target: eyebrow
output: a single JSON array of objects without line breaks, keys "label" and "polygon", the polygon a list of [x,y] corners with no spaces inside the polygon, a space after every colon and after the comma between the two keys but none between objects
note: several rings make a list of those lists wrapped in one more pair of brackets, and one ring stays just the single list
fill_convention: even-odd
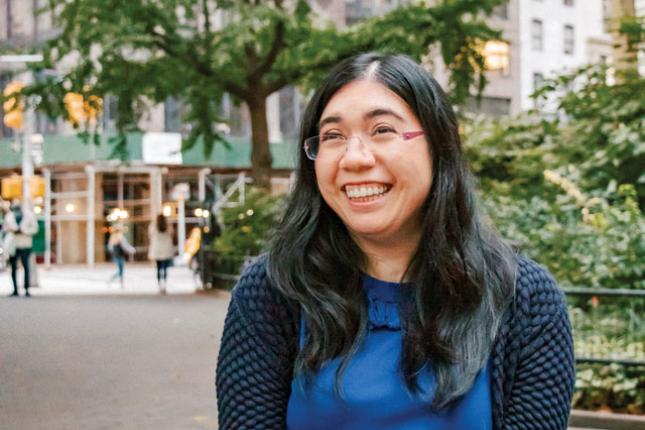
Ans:
[{"label": "eyebrow", "polygon": [[[392,110],[387,108],[376,108],[366,113],[363,117],[365,119],[371,119],[380,116],[391,116],[401,121],[405,120],[398,114]],[[324,118],[319,122],[319,129],[325,125],[331,123],[338,123],[342,122],[342,117],[339,115],[332,115]]]}]

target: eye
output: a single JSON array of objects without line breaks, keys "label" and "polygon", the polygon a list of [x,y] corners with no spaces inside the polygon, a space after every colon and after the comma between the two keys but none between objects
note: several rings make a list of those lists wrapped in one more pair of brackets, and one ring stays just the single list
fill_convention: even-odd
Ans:
[{"label": "eye", "polygon": [[341,133],[337,132],[327,132],[320,135],[320,141],[323,142],[331,142],[344,139],[344,137]]},{"label": "eye", "polygon": [[379,135],[396,134],[396,130],[392,127],[387,125],[378,125],[374,130],[373,135]]}]

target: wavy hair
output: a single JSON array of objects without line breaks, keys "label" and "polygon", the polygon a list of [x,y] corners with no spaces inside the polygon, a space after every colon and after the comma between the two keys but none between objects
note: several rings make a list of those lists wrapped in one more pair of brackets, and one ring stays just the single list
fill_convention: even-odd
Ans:
[{"label": "wavy hair", "polygon": [[[403,325],[401,370],[408,390],[419,393],[418,374],[426,367],[434,372],[437,384],[431,406],[437,410],[446,407],[471,387],[477,374],[487,361],[505,310],[513,298],[516,267],[515,256],[491,224],[480,215],[476,202],[474,181],[464,159],[456,116],[444,92],[432,76],[410,58],[402,55],[367,53],[348,58],[334,68],[308,103],[301,125],[300,141],[317,134],[320,117],[326,105],[339,89],[355,80],[370,79],[383,85],[403,99],[411,108],[423,127],[432,158],[432,186],[425,202],[421,239],[404,276],[415,286],[406,293],[401,309]],[[298,304],[307,329],[307,336],[295,359],[294,374],[312,375],[329,359],[340,357],[341,363],[336,374],[336,389],[338,393],[342,375],[367,333],[367,306],[360,282],[361,269],[366,267],[366,257],[350,236],[344,224],[323,199],[317,186],[313,160],[309,160],[300,145],[297,180],[285,213],[268,248],[268,274],[275,288]]]}]

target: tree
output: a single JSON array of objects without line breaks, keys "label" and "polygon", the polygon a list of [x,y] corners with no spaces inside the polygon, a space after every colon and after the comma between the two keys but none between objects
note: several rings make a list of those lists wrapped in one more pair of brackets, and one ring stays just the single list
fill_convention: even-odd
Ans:
[{"label": "tree", "polygon": [[50,68],[63,64],[72,64],[61,78],[44,80],[28,90],[41,96],[39,108],[54,117],[67,115],[62,102],[65,92],[74,91],[86,97],[112,95],[118,100],[117,112],[118,146],[125,147],[125,133],[135,129],[139,117],[145,109],[145,101],[161,102],[170,96],[183,99],[190,108],[185,120],[193,126],[184,144],[189,148],[201,137],[208,153],[215,142],[228,143],[214,126],[222,120],[218,107],[223,94],[228,93],[236,100],[247,104],[251,113],[252,136],[252,167],[256,183],[267,184],[271,166],[266,115],[266,97],[290,83],[311,88],[329,67],[348,55],[361,51],[374,50],[404,52],[419,60],[433,44],[439,46],[444,61],[452,72],[451,87],[456,101],[464,98],[472,86],[483,87],[483,61],[480,52],[482,42],[500,36],[476,18],[502,1],[446,0],[431,8],[418,4],[396,9],[384,16],[370,19],[340,31],[331,23],[325,25],[313,24],[318,20],[305,0],[238,1],[228,0],[50,0],[49,8],[55,12],[55,23],[60,29],[59,35],[45,45],[45,62],[37,67]]}]

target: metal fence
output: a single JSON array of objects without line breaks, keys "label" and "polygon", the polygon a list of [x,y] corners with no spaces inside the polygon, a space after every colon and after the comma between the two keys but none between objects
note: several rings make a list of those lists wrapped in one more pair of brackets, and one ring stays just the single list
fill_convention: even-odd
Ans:
[{"label": "metal fence", "polygon": [[[570,317],[574,333],[574,346],[577,363],[614,364],[630,366],[645,366],[645,290],[612,289],[564,288],[568,303]],[[226,263],[220,269],[210,274],[212,280],[230,288],[239,278],[231,268],[240,266],[243,259],[246,264],[251,257],[238,257],[219,263]]]},{"label": "metal fence", "polygon": [[617,364],[631,366],[645,366],[645,291],[641,290],[617,289],[564,288],[569,307],[569,312],[574,333],[574,346],[577,363]]}]

